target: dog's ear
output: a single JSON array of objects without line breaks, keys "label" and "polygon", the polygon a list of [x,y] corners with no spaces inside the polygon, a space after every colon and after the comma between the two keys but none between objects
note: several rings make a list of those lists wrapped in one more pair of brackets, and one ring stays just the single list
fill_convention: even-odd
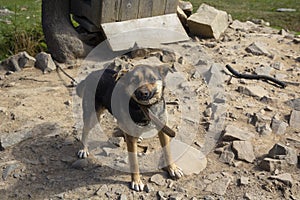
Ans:
[{"label": "dog's ear", "polygon": [[159,73],[161,76],[161,77],[165,78],[163,77],[166,77],[170,69],[169,70],[169,65],[165,64],[159,66],[157,66]]}]

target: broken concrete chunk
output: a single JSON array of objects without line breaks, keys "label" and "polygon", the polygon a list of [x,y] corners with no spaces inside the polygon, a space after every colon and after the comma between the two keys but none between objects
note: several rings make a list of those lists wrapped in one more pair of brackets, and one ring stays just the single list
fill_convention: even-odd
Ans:
[{"label": "broken concrete chunk", "polygon": [[233,141],[232,147],[235,152],[236,152],[236,156],[239,160],[243,160],[247,162],[252,163],[255,159],[255,157],[252,144],[248,141]]},{"label": "broken concrete chunk", "polygon": [[275,170],[281,170],[286,168],[287,166],[287,164],[285,160],[269,158],[264,158],[262,162],[261,162],[259,166],[260,166],[261,169],[271,172],[275,172]]},{"label": "broken concrete chunk", "polygon": [[233,125],[229,125],[225,128],[225,132],[222,139],[226,141],[241,140],[249,140],[254,137],[255,137],[255,134],[248,131],[242,130]]},{"label": "broken concrete chunk", "polygon": [[274,118],[272,120],[271,126],[273,133],[280,135],[284,134],[288,125],[287,123],[280,120],[278,120]]},{"label": "broken concrete chunk", "polygon": [[239,86],[238,88],[238,92],[239,92],[246,95],[258,98],[262,98],[263,97],[268,96],[268,91],[261,87],[262,86],[254,85],[251,85],[247,86]]},{"label": "broken concrete chunk", "polygon": [[261,42],[255,42],[253,43],[246,48],[246,50],[247,52],[252,54],[255,55],[259,56],[262,55],[269,57],[273,57],[271,53],[268,50],[265,44]]},{"label": "broken concrete chunk", "polygon": [[40,69],[44,72],[50,72],[56,70],[56,66],[50,54],[43,52],[41,52],[36,55],[36,61],[35,66]]},{"label": "broken concrete chunk", "polygon": [[291,112],[289,123],[292,128],[300,129],[300,111],[294,110]]},{"label": "broken concrete chunk", "polygon": [[297,154],[296,150],[290,147],[288,147],[282,144],[278,143],[273,146],[273,147],[269,152],[268,154],[271,158],[280,159],[286,160],[287,163],[292,165],[296,165],[297,163]]},{"label": "broken concrete chunk", "polygon": [[180,9],[182,9],[187,16],[190,16],[192,14],[193,10],[193,6],[191,2],[187,1],[182,1],[180,0],[178,5]]},{"label": "broken concrete chunk", "polygon": [[212,38],[219,39],[220,35],[226,30],[229,24],[229,19],[228,15],[225,11],[221,11],[216,9],[215,8],[205,4],[202,4],[197,11],[197,13],[191,15],[188,19],[188,25],[190,30],[192,34],[207,38]]},{"label": "broken concrete chunk", "polygon": [[205,191],[215,193],[213,194],[220,195],[224,195],[226,192],[229,185],[231,181],[231,178],[229,177],[224,177],[217,179],[217,180],[210,184],[206,187]]},{"label": "broken concrete chunk", "polygon": [[36,59],[29,55],[27,52],[23,51],[24,52],[21,52],[8,58],[1,63],[1,66],[4,67],[5,70],[12,71],[19,71],[23,69],[23,68],[34,67],[36,60]]},{"label": "broken concrete chunk", "polygon": [[285,184],[290,187],[291,187],[293,183],[293,179],[290,173],[285,173],[283,174],[278,175],[274,176],[271,176],[270,179],[274,179],[284,183]]}]

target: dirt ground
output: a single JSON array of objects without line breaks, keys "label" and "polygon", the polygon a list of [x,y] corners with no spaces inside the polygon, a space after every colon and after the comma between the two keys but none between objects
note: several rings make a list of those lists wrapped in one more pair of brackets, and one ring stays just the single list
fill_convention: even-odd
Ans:
[{"label": "dirt ground", "polygon": [[[231,124],[235,126],[255,133],[255,137],[252,142],[256,159],[253,163],[249,163],[235,159],[232,165],[222,163],[219,159],[219,155],[212,151],[206,156],[208,166],[198,174],[186,176],[179,180],[171,180],[164,171],[160,170],[153,172],[144,173],[142,179],[148,185],[149,191],[143,192],[135,192],[129,189],[130,177],[128,173],[117,170],[106,165],[104,160],[97,159],[93,155],[84,160],[78,160],[76,154],[81,146],[79,139],[81,131],[75,119],[74,111],[81,107],[73,98],[74,87],[70,87],[70,80],[61,73],[52,72],[45,74],[35,68],[26,68],[19,72],[7,75],[5,71],[1,71],[0,78],[0,136],[3,147],[0,152],[0,199],[208,199],[300,199],[300,177],[299,166],[291,166],[280,170],[276,174],[289,173],[293,180],[292,185],[271,178],[273,174],[259,168],[258,164],[276,142],[280,142],[291,145],[299,154],[300,148],[300,130],[287,127],[285,134],[277,135],[273,133],[266,135],[260,135],[256,131],[254,126],[248,123],[250,114],[261,113],[267,121],[277,113],[283,121],[289,123],[289,117],[292,109],[283,102],[300,97],[299,85],[288,85],[284,90],[275,86],[262,81],[230,79],[230,74],[225,68],[225,64],[229,63],[239,71],[250,73],[263,66],[269,66],[275,62],[279,62],[284,66],[279,70],[271,69],[271,75],[276,75],[289,82],[300,83],[300,45],[293,36],[279,34],[277,30],[254,25],[250,30],[240,31],[229,28],[221,41],[193,39],[190,43],[194,46],[184,46],[191,49],[190,54],[198,54],[194,47],[199,47],[205,54],[203,61],[219,63],[224,66],[223,73],[226,80],[223,84],[226,96],[226,124]],[[202,91],[197,93],[200,118],[199,129],[191,145],[199,151],[209,122],[203,113],[210,104],[209,91],[201,76],[189,80],[196,91],[198,86]],[[241,93],[236,88],[250,85],[261,86],[268,92],[268,100],[264,101]],[[274,56],[257,56],[246,52],[244,48],[257,41],[263,42]],[[116,124],[113,118],[106,112],[101,123],[105,132],[109,138]],[[160,185],[149,181],[155,174],[159,174],[167,180]],[[77,77],[80,64],[65,69],[72,76]],[[153,142],[156,138],[142,142],[141,147],[156,148],[157,144]],[[174,116],[179,115],[174,107],[181,106],[179,101],[179,105],[168,105],[168,110]],[[177,97],[168,94],[168,102],[175,102]],[[186,74],[191,77],[196,74],[190,70],[186,69]],[[176,118],[171,118],[171,126],[176,127]],[[246,177],[247,181],[241,184],[241,177]],[[126,152],[123,142],[120,148]],[[288,138],[292,138],[297,142],[292,143]],[[181,65],[174,68],[183,67],[187,65]],[[192,159],[189,165],[193,165]]]}]

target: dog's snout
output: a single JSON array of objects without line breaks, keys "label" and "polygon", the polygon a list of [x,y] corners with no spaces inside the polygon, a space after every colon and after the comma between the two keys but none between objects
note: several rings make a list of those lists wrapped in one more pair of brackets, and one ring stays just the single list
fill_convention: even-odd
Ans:
[{"label": "dog's snout", "polygon": [[137,98],[141,100],[145,100],[149,99],[151,92],[149,90],[145,89],[141,89],[137,91],[136,94]]}]

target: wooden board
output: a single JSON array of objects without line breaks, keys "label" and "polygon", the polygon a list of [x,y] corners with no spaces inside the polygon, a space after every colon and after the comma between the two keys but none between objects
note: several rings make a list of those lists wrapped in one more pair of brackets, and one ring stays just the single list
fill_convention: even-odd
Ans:
[{"label": "wooden board", "polygon": [[138,19],[139,18],[150,17],[152,16],[153,2],[154,1],[148,0],[140,0],[139,3]]},{"label": "wooden board", "polygon": [[166,0],[165,14],[177,13],[176,12],[177,10],[178,0]]},{"label": "wooden board", "polygon": [[119,13],[121,0],[102,0],[102,4],[100,9],[99,7],[99,12],[101,12],[101,23],[114,22],[119,20]]},{"label": "wooden board", "polygon": [[152,0],[153,4],[152,12],[152,16],[154,16],[163,15],[165,12],[165,8],[166,0]]},{"label": "wooden board", "polygon": [[137,0],[122,0],[120,10],[120,16],[119,20],[122,21],[133,19],[136,19],[138,15],[139,3]]},{"label": "wooden board", "polygon": [[107,23],[101,25],[104,32],[107,38],[107,40],[112,50],[115,51],[127,50],[137,45],[142,48],[153,48],[159,44],[190,40],[186,33],[183,27],[176,14],[169,14],[167,15],[156,16],[154,17],[137,19],[119,22]]}]

